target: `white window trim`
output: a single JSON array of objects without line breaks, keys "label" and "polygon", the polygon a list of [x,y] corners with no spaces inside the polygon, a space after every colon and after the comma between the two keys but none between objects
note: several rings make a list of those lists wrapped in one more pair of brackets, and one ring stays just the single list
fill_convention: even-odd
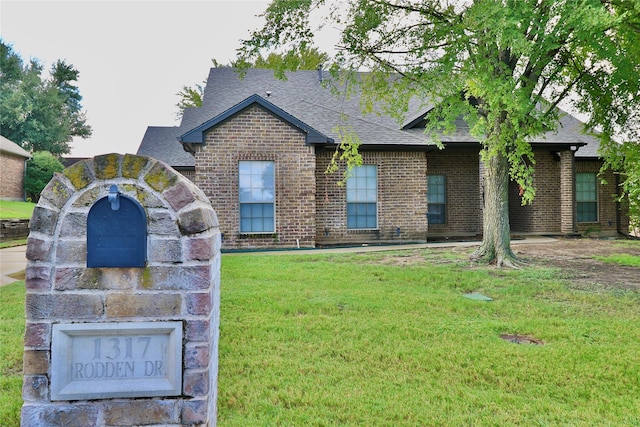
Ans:
[{"label": "white window trim", "polygon": [[[348,202],[346,196],[346,191],[345,194],[345,216],[347,233],[348,232],[378,231],[380,222],[379,217],[379,167],[377,164],[364,164],[360,166],[371,166],[375,167],[376,173],[376,199],[375,203],[376,207],[376,223],[375,227],[369,228],[349,228],[348,223],[348,207],[347,207],[349,203],[363,203],[361,202]],[[347,190],[347,186],[345,183],[345,191]],[[373,203],[371,202],[363,202],[366,203]]]},{"label": "white window trim", "polygon": [[[258,235],[267,236],[271,236],[277,234],[277,200],[276,183],[277,179],[276,174],[276,160],[253,160],[243,159],[237,161],[237,171],[236,178],[239,180],[236,187],[238,192],[237,199],[238,203],[237,207],[238,229],[238,234],[244,236]],[[273,231],[242,231],[241,205],[245,204],[260,203],[264,202],[240,202],[240,162],[269,162],[273,163],[274,171],[274,186],[273,193],[274,191],[273,209],[274,213],[273,224]]]},{"label": "white window trim", "polygon": [[[575,192],[576,202],[575,211],[576,219],[576,223],[581,224],[596,224],[600,222],[599,217],[600,212],[599,187],[598,180],[598,176],[597,172],[590,172],[586,171],[584,172],[576,172],[575,187],[576,185]],[[594,201],[577,201],[577,174],[589,174],[595,176],[595,194],[596,212],[596,216],[595,220],[591,221],[578,221],[578,203],[589,203]]]}]

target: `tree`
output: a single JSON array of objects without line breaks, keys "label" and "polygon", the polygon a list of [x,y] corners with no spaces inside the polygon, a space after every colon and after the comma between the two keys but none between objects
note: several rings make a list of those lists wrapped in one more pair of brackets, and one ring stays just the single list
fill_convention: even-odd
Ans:
[{"label": "tree", "polygon": [[[478,0],[468,1],[412,0],[355,0],[349,3],[320,0],[274,0],[264,12],[265,24],[245,41],[239,51],[240,58],[255,58],[264,51],[278,48],[292,52],[313,44],[314,15],[323,10],[341,33],[337,56],[330,69],[359,87],[369,109],[374,102],[382,102],[387,111],[400,118],[407,111],[409,99],[437,103],[427,118],[426,131],[436,138],[454,129],[456,118],[464,117],[473,135],[480,141],[485,173],[484,181],[483,242],[472,258],[496,262],[498,266],[516,266],[520,263],[511,250],[507,190],[510,179],[516,181],[522,189],[522,204],[530,203],[535,195],[532,179],[535,161],[528,138],[557,128],[559,103],[569,103],[579,112],[589,113],[588,130],[598,130],[604,145],[608,145],[616,134],[628,130],[640,112],[640,18],[640,10],[624,0]],[[354,70],[367,69],[369,74],[359,80],[349,77]]]},{"label": "tree", "polygon": [[265,59],[259,53],[253,62],[246,62],[245,58],[240,57],[233,65],[242,69],[248,67],[273,69],[279,78],[285,78],[285,71],[310,70],[315,70],[329,60],[328,54],[320,51],[316,48],[305,45],[298,47],[283,53],[269,52]]},{"label": "tree", "polygon": [[188,85],[183,86],[182,90],[175,94],[179,97],[179,101],[176,105],[177,109],[176,114],[176,119],[181,119],[183,115],[186,108],[198,108],[202,106],[202,104],[204,93],[204,88],[202,84],[197,84],[193,87],[187,86]]},{"label": "tree", "polygon": [[91,135],[91,128],[86,122],[86,117],[81,105],[81,97],[78,87],[73,83],[79,78],[79,72],[63,61],[59,60],[51,67],[49,79],[43,78],[43,67],[36,60],[32,60],[25,67],[21,58],[14,52],[12,47],[0,40],[0,63],[2,72],[0,78],[0,133],[30,152],[47,151],[57,155],[70,153],[69,144],[75,136],[86,138]]},{"label": "tree", "polygon": [[25,180],[25,191],[28,199],[37,203],[41,192],[52,178],[55,172],[60,172],[64,170],[64,167],[58,159],[50,153],[45,151],[33,153],[33,157],[27,161]]},{"label": "tree", "polygon": [[[305,46],[298,50],[294,50],[284,53],[280,53],[270,52],[265,58],[259,53],[253,61],[249,62],[245,59],[239,59],[236,61],[231,61],[230,65],[221,65],[216,59],[212,59],[212,63],[214,67],[226,66],[231,67],[237,67],[242,69],[250,67],[273,69],[279,77],[284,77],[285,70],[313,70],[317,68],[328,60],[329,56],[315,48]],[[176,105],[177,109],[176,118],[180,119],[183,115],[186,108],[199,108],[202,104],[204,93],[204,87],[201,83],[194,86],[183,86],[182,90],[176,94],[179,98],[179,102]]]},{"label": "tree", "polygon": [[640,228],[640,143],[628,141],[622,144],[610,143],[605,148],[606,160],[602,170],[605,170],[609,168],[617,172],[621,178],[619,184],[622,191],[620,199],[628,203],[629,216],[630,220],[630,227],[637,232]]}]

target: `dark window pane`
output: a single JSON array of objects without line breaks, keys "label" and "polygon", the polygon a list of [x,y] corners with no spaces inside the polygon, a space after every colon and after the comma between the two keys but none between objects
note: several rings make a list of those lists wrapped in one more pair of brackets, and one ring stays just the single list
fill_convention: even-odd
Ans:
[{"label": "dark window pane", "polygon": [[576,190],[577,212],[577,222],[596,222],[598,217],[597,188],[597,178],[596,173],[576,173]]},{"label": "dark window pane", "polygon": [[377,226],[377,167],[374,165],[363,165],[353,169],[352,174],[347,180],[347,228],[354,229],[375,229]]},{"label": "dark window pane", "polygon": [[445,212],[445,204],[436,204],[432,203],[428,205],[428,224],[446,224],[445,217],[446,219]]},{"label": "dark window pane", "polygon": [[431,175],[427,177],[427,201],[428,207],[427,216],[429,224],[446,224],[446,219],[445,211],[446,203],[446,180],[444,175]]},{"label": "dark window pane", "polygon": [[597,222],[597,202],[577,202],[577,222]]}]

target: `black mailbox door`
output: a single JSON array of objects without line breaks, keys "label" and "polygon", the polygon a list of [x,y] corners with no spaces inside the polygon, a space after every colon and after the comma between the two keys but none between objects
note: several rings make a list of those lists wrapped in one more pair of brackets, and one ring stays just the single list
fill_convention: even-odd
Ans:
[{"label": "black mailbox door", "polygon": [[87,267],[146,267],[146,248],[147,228],[145,211],[138,202],[125,196],[119,195],[119,207],[115,211],[107,197],[98,200],[90,209],[87,220]]}]

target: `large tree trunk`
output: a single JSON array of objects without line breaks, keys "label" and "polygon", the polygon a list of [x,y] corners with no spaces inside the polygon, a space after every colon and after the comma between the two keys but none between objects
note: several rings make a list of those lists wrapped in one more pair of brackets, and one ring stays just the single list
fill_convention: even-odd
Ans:
[{"label": "large tree trunk", "polygon": [[520,262],[512,252],[510,244],[509,203],[508,197],[509,175],[509,164],[507,159],[501,152],[488,157],[485,161],[484,184],[483,238],[482,245],[470,255],[473,260],[491,262],[495,260],[498,267],[506,266],[518,267]]}]

